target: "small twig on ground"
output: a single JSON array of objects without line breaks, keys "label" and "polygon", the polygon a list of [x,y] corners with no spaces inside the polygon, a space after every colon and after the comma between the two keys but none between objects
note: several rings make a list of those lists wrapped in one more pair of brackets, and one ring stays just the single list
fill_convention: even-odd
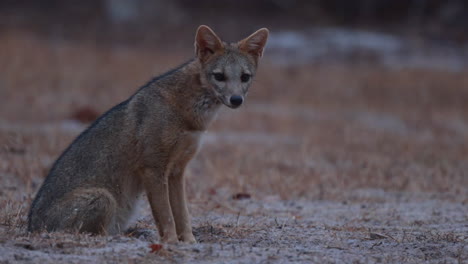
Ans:
[{"label": "small twig on ground", "polygon": [[372,240],[381,239],[390,238],[387,236],[382,234],[371,232],[369,232],[369,239]]},{"label": "small twig on ground", "polygon": [[240,218],[240,213],[241,215],[240,210],[237,215],[236,224],[235,226],[238,227]]},{"label": "small twig on ground", "polygon": [[369,248],[372,249],[376,246],[378,246],[382,245],[382,241],[378,242],[374,244]]},{"label": "small twig on ground", "polygon": [[23,208],[23,206],[22,204],[19,208],[15,218],[15,221],[13,226],[16,227],[17,227],[18,222],[20,217],[21,212]]},{"label": "small twig on ground", "polygon": [[407,235],[406,230],[403,230],[403,236],[401,240],[401,242],[404,242],[406,238],[406,233]]},{"label": "small twig on ground", "polygon": [[399,244],[402,242],[398,240],[392,236],[388,234],[384,234],[389,238],[390,238]]}]

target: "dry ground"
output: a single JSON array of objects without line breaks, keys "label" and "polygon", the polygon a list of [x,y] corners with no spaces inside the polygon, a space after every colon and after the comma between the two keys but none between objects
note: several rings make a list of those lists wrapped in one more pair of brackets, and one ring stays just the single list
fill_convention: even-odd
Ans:
[{"label": "dry ground", "polygon": [[204,146],[187,171],[188,191],[195,233],[199,245],[164,245],[161,250],[151,254],[149,246],[159,240],[146,203],[141,208],[134,234],[111,237],[70,234],[28,234],[25,230],[25,217],[32,198],[53,162],[61,152],[87,125],[75,120],[87,115],[78,112],[100,113],[127,97],[154,75],[180,63],[191,55],[190,44],[185,52],[160,54],[153,49],[98,45],[88,42],[51,41],[16,32],[0,35],[0,230],[0,263],[114,263],[118,262],[263,263],[303,262],[310,263],[468,263],[468,72],[449,72],[425,70],[390,70],[374,65],[331,65],[279,66],[265,58],[245,106],[239,110],[224,110],[205,137]]}]

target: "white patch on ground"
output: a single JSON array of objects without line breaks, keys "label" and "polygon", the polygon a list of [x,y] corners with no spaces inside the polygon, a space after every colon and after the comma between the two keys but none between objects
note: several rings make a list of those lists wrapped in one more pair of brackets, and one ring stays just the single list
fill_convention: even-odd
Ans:
[{"label": "white patch on ground", "polygon": [[203,144],[215,144],[221,142],[228,144],[264,144],[269,145],[278,143],[287,144],[296,144],[300,141],[295,137],[283,135],[276,135],[272,133],[246,132],[206,132],[203,137]]},{"label": "white patch on ground", "polygon": [[376,113],[360,111],[361,112],[353,112],[350,114],[353,119],[357,121],[360,125],[377,130],[384,132],[391,132],[399,134],[404,134],[408,132],[405,123],[400,119],[395,116],[389,114],[381,113]]},{"label": "white patch on ground", "polygon": [[354,63],[369,59],[373,62],[379,63],[390,68],[418,68],[459,71],[467,67],[467,47],[461,47],[454,43],[443,43],[432,41],[413,40],[392,34],[340,28],[318,28],[301,31],[288,31],[272,32],[268,42],[267,55],[273,62],[283,65],[300,65],[310,63],[341,61],[350,61]]},{"label": "white patch on ground", "polygon": [[327,120],[352,122],[370,129],[377,130],[383,132],[389,132],[397,134],[404,134],[409,132],[407,126],[403,120],[397,116],[387,113],[379,113],[375,112],[349,109],[347,112],[339,111],[324,111],[308,107],[294,106],[285,106],[260,103],[255,103],[247,107],[247,111],[258,113],[267,114],[282,117],[291,117],[304,119],[308,121],[322,121]]}]

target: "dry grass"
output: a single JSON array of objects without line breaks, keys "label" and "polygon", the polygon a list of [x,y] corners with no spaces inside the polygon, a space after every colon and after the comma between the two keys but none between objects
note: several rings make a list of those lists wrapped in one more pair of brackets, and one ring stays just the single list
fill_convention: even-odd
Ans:
[{"label": "dry grass", "polygon": [[[147,242],[158,238],[140,239],[122,236],[110,238],[59,234],[26,234],[25,217],[33,195],[56,157],[86,125],[71,120],[78,109],[87,108],[102,112],[127,97],[154,75],[180,63],[191,54],[190,50],[174,54],[163,54],[135,47],[100,46],[88,43],[52,41],[17,32],[0,36],[0,179],[0,249],[18,248],[17,261],[27,262],[36,259],[27,252],[44,252],[54,256],[51,261],[59,261],[56,257],[74,255],[77,262],[89,261],[90,257],[85,248],[100,260],[110,256],[109,263],[125,255],[128,261],[189,260],[193,262],[215,262],[225,255],[234,261],[245,257],[253,261],[309,261],[354,259],[363,262],[389,262],[445,261],[456,263],[468,260],[463,252],[467,242],[466,231],[468,192],[468,104],[468,76],[465,72],[457,73],[420,70],[390,70],[374,66],[312,65],[301,67],[279,67],[269,60],[267,54],[245,107],[237,111],[224,110],[207,135],[205,144],[187,172],[196,236],[203,243],[193,248],[187,246],[171,247],[165,256],[147,255]],[[154,229],[149,211],[144,209],[138,227]],[[244,202],[232,200],[231,196],[237,193],[249,193],[253,198]],[[393,247],[401,251],[400,255],[386,252]],[[132,245],[130,251],[119,251],[124,245]],[[289,254],[281,247],[295,245]],[[415,253],[407,248],[426,248]],[[300,208],[287,202],[299,201]],[[268,248],[284,253],[266,252]]]}]

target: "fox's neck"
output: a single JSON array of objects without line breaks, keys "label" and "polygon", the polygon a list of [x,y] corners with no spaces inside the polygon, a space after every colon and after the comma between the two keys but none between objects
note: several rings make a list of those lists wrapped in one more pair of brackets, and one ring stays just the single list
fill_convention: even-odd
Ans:
[{"label": "fox's neck", "polygon": [[201,74],[201,66],[198,60],[192,60],[166,77],[168,80],[161,80],[161,95],[165,98],[166,102],[173,106],[175,111],[182,116],[187,123],[188,129],[199,130],[204,130],[215,117],[221,103],[216,97],[211,88],[204,85],[203,77]]}]

